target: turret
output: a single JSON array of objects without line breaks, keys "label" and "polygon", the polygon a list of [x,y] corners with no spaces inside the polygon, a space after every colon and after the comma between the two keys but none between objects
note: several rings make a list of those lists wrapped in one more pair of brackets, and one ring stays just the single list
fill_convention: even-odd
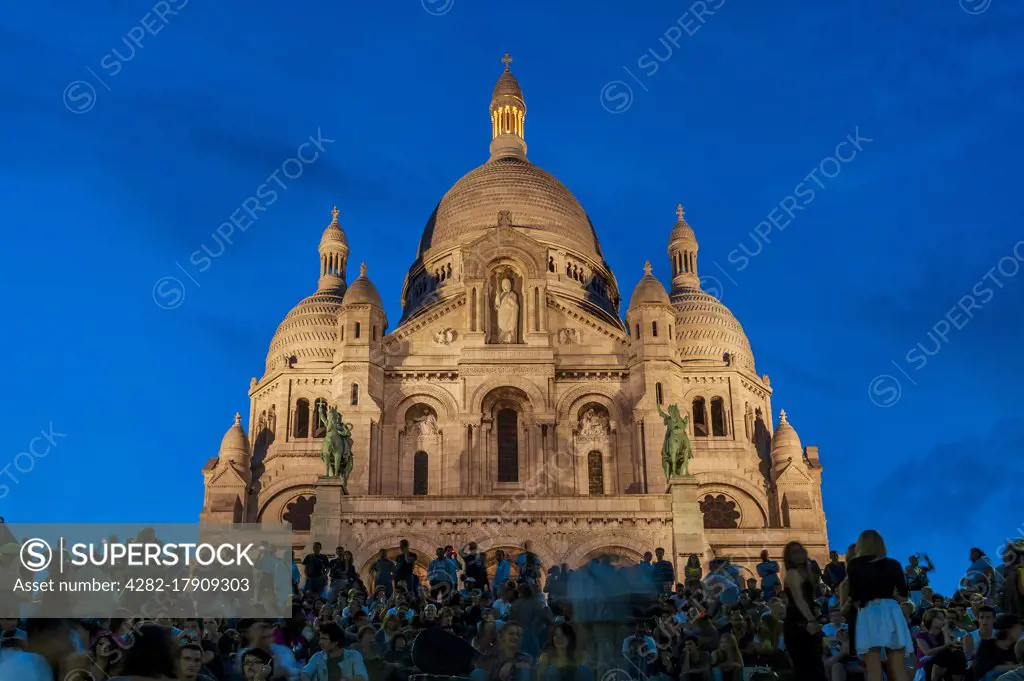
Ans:
[{"label": "turret", "polygon": [[505,65],[504,71],[496,83],[489,109],[492,127],[491,160],[507,157],[526,158],[525,127],[526,106],[521,88],[510,68],[512,59],[507,52],[502,60]]},{"label": "turret", "polygon": [[206,482],[206,495],[200,520],[205,523],[241,523],[244,519],[244,507],[248,494],[251,480],[249,440],[242,426],[240,413],[236,413],[233,425],[229,428],[223,437],[218,456],[210,459],[202,472]]}]

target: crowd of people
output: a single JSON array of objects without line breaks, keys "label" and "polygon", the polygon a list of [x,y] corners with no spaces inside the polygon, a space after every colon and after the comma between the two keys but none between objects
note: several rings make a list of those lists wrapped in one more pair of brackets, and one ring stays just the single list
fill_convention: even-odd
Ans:
[{"label": "crowd of people", "polygon": [[360,575],[344,546],[327,555],[319,544],[296,565],[290,619],[139,618],[126,611],[108,620],[0,619],[0,681],[99,681],[103,679],[185,679],[197,681],[408,681],[413,677],[465,676],[475,681],[738,681],[781,679],[800,681],[1024,681],[1024,543],[1008,544],[998,567],[980,549],[972,549],[969,568],[953,594],[937,594],[928,582],[934,567],[926,555],[911,556],[905,565],[889,557],[880,534],[868,529],[842,558],[834,550],[822,568],[797,541],[786,545],[781,562],[763,552],[754,577],[724,557],[703,564],[697,555],[690,556],[680,575],[662,547],[630,566],[611,556],[597,557],[581,567],[543,566],[527,544],[512,556],[499,549],[486,555],[472,542],[460,548],[438,547],[430,562],[420,559],[403,540],[396,555],[382,551],[367,575]]}]

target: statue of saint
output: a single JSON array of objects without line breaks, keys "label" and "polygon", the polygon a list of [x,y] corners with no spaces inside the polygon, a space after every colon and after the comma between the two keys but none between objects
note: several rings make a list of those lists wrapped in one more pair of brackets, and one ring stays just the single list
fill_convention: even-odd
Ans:
[{"label": "statue of saint", "polygon": [[584,415],[581,419],[578,434],[581,438],[593,438],[602,436],[607,434],[608,430],[608,423],[607,418],[603,415],[598,413],[595,409],[591,408]]},{"label": "statue of saint", "polygon": [[428,412],[414,419],[413,427],[415,432],[419,435],[424,436],[432,436],[437,434],[437,423],[435,415],[431,412]]},{"label": "statue of saint", "polygon": [[687,432],[688,422],[688,417],[681,416],[677,404],[670,405],[666,414],[659,403],[658,410],[666,426],[666,430],[662,453],[663,469],[667,478],[689,475],[688,465],[692,455],[691,447]]},{"label": "statue of saint", "polygon": [[321,456],[326,468],[325,473],[326,477],[343,479],[343,489],[347,491],[347,482],[353,467],[352,444],[352,424],[343,423],[341,416],[336,408],[332,407],[324,414],[324,404],[320,402],[318,416],[320,425],[324,427],[326,431],[321,448]]},{"label": "statue of saint", "polygon": [[501,290],[496,294],[494,303],[497,314],[498,338],[498,343],[516,343],[518,337],[519,303],[517,294],[512,289],[512,281],[507,277],[503,277],[501,281]]}]

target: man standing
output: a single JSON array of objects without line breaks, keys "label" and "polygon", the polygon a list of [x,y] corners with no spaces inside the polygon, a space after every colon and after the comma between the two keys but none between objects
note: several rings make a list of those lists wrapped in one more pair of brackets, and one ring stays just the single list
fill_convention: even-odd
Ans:
[{"label": "man standing", "polygon": [[665,559],[665,549],[659,546],[655,551],[656,561],[653,566],[653,576],[659,594],[670,590],[675,583],[675,568],[671,561]]},{"label": "man standing", "polygon": [[373,565],[371,569],[373,577],[375,590],[384,588],[386,599],[390,599],[393,592],[393,584],[396,566],[395,563],[388,558],[386,549],[381,549],[377,560]]},{"label": "man standing", "polygon": [[302,561],[306,578],[304,589],[304,593],[311,593],[317,596],[322,596],[326,585],[326,581],[329,565],[327,557],[321,553],[322,547],[320,542],[314,542],[312,553],[305,556]]},{"label": "man standing", "polygon": [[413,598],[418,597],[419,591],[416,578],[413,571],[413,568],[417,559],[417,554],[411,552],[409,546],[408,540],[403,539],[400,543],[400,552],[395,561],[396,565],[394,575],[394,580],[396,588],[401,583],[406,584],[410,594]]},{"label": "man standing", "polygon": [[838,586],[846,577],[846,567],[844,562],[840,561],[837,551],[833,550],[829,552],[829,564],[825,567],[822,580],[830,590],[835,591]]},{"label": "man standing", "polygon": [[[914,554],[909,557],[908,561],[908,565],[905,569],[905,576],[909,591],[910,599],[916,606],[920,606],[922,598],[921,593],[922,589],[928,586],[929,582],[928,572],[934,571],[934,567],[929,557],[925,554]],[[925,565],[920,565],[920,557],[924,557]]]},{"label": "man standing", "polygon": [[503,587],[510,581],[511,573],[511,562],[507,560],[503,550],[497,548],[495,555],[496,566],[493,587],[494,598],[498,598]]}]

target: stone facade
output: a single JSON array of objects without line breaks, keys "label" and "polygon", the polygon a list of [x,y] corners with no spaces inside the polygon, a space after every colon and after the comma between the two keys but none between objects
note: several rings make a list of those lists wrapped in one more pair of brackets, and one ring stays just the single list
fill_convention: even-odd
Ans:
[{"label": "stone facade", "polygon": [[[335,209],[321,240],[319,289],[289,312],[271,342],[264,375],[250,382],[249,436],[238,417],[205,469],[204,522],[292,522],[299,545],[317,539],[329,550],[343,544],[366,570],[381,548],[393,553],[403,537],[426,562],[437,547],[475,540],[485,549],[521,550],[526,541],[544,564],[578,564],[605,552],[633,562],[660,545],[681,565],[691,552],[708,559],[725,556],[750,569],[763,548],[778,558],[786,541],[798,539],[822,562],[828,550],[820,488],[821,468],[816,447],[803,447],[783,411],[775,428],[768,376],[758,376],[748,338],[729,310],[700,287],[696,238],[680,206],[668,240],[671,293],[647,265],[622,321],[618,287],[584,209],[558,180],[526,160],[524,97],[507,64],[493,93],[491,159],[459,180],[433,211],[404,285],[402,318],[393,332],[365,266],[350,286],[345,283],[349,249]],[[336,406],[353,431],[354,468],[345,493],[339,481],[322,478],[320,404]],[[660,462],[665,426],[659,412],[672,403],[688,418],[693,454],[689,477],[667,481]]]}]

